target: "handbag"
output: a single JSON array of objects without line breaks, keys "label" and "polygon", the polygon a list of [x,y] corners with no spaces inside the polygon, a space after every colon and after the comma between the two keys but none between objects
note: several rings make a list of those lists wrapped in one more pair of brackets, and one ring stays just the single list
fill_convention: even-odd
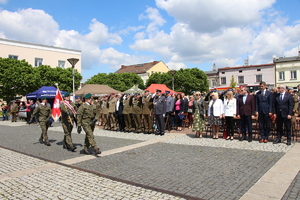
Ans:
[{"label": "handbag", "polygon": [[178,115],[180,119],[181,120],[185,118],[185,115],[184,115],[180,113],[178,113]]},{"label": "handbag", "polygon": [[226,128],[224,128],[223,135],[223,139],[226,139],[228,136]]}]

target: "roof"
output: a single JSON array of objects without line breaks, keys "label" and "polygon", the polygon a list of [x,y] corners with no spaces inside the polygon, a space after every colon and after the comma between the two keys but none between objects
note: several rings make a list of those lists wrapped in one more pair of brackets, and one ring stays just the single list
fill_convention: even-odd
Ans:
[{"label": "roof", "polygon": [[275,58],[273,59],[274,63],[283,62],[296,61],[300,61],[300,57],[299,56],[296,56],[292,57],[283,57]]},{"label": "roof", "polygon": [[204,73],[208,75],[209,74],[218,74],[218,71],[216,70],[214,71],[204,71]]},{"label": "roof", "polygon": [[47,45],[31,43],[19,41],[11,40],[0,38],[0,42],[1,44],[17,46],[22,46],[32,48],[47,48],[59,50],[70,51],[78,53],[81,53],[81,50],[70,49],[66,48],[58,47]]},{"label": "roof", "polygon": [[266,66],[274,66],[274,65],[272,62],[271,64],[267,64],[255,65],[244,66],[232,67],[219,68],[218,70],[224,70],[235,69],[239,69],[242,68],[240,69],[247,68],[261,67]]},{"label": "roof", "polygon": [[[26,98],[29,99],[34,99],[43,97],[50,98],[55,98],[56,94],[57,88],[53,86],[42,86],[42,87],[35,91],[31,93],[27,94],[26,93]],[[63,91],[60,91],[62,95],[66,92]]]},{"label": "roof", "polygon": [[121,68],[117,71],[114,73],[133,73],[140,74],[145,73],[154,66],[158,63],[160,62],[158,61],[152,61],[154,62],[146,63],[139,64],[124,66],[126,65],[121,65]]},{"label": "roof", "polygon": [[152,84],[146,89],[144,90],[148,90],[152,93],[155,93],[157,89],[161,90],[163,94],[164,93],[166,92],[164,91],[170,91],[170,93],[177,93],[177,92],[170,89],[165,85],[163,84]]},{"label": "roof", "polygon": [[75,94],[77,96],[86,95],[84,94],[90,93],[94,96],[101,96],[106,94],[117,93],[121,92],[114,89],[107,85],[93,84],[85,84],[82,88],[76,91]]},{"label": "roof", "polygon": [[123,92],[124,93],[141,93],[144,91],[142,89],[138,88],[138,85],[134,85],[133,87]]}]

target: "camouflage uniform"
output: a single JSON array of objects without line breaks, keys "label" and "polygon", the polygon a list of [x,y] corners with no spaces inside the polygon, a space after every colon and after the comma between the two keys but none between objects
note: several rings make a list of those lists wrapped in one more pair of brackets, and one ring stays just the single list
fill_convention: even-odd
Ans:
[{"label": "camouflage uniform", "polygon": [[46,144],[50,146],[49,140],[48,137],[47,132],[49,125],[49,119],[51,116],[51,110],[50,106],[46,105],[43,103],[42,103],[37,107],[35,108],[32,115],[31,116],[30,122],[32,122],[33,119],[36,114],[40,115],[39,116],[39,123],[42,131],[41,136],[39,140],[42,144],[43,140],[45,143]]},{"label": "camouflage uniform", "polygon": [[106,98],[103,100],[102,101],[101,107],[102,109],[103,125],[104,130],[105,129],[108,129],[109,125],[108,127],[108,113],[107,102],[107,98]]},{"label": "camouflage uniform", "polygon": [[94,132],[95,125],[93,122],[94,119],[98,119],[98,116],[94,105],[90,105],[89,103],[83,103],[78,110],[77,115],[77,122],[79,127],[81,127],[82,126],[86,134],[84,146],[84,149],[87,153],[90,145],[94,150],[97,149],[98,149],[96,143],[94,139],[93,130]]},{"label": "camouflage uniform", "polygon": [[[64,132],[64,148],[73,149],[74,149],[74,146],[72,142],[71,134],[73,127],[73,123],[75,122],[75,118],[74,114],[70,108],[62,102],[60,105],[61,115],[61,122]],[[72,102],[68,102],[70,106],[72,106],[73,107],[76,112],[77,110],[77,106]]]},{"label": "camouflage uniform", "polygon": [[[149,134],[153,132],[153,118],[152,114],[153,110],[153,100],[152,98],[151,95],[147,95],[149,96],[144,96],[142,100],[143,108],[142,107],[142,112],[144,120],[145,133],[147,133]],[[151,99],[152,99],[152,101],[150,101]]]},{"label": "camouflage uniform", "polygon": [[117,98],[116,98],[113,96],[112,95],[108,101],[107,100],[108,110],[108,129],[113,130],[113,131],[117,130],[116,124],[116,120],[114,114],[116,110],[116,104]]},{"label": "camouflage uniform", "polygon": [[133,106],[132,108],[133,114],[133,118],[135,125],[136,129],[136,133],[138,133],[142,132],[141,113],[142,115],[142,98],[140,97],[137,97],[133,98],[132,102]]},{"label": "camouflage uniform", "polygon": [[125,126],[125,131],[129,132],[132,131],[132,124],[131,115],[130,115],[132,112],[132,103],[129,101],[132,101],[132,97],[131,99],[130,97],[123,100],[123,112],[122,112],[124,116]]},{"label": "camouflage uniform", "polygon": [[18,104],[17,104],[14,102],[11,106],[11,112],[12,118],[11,122],[16,122],[17,121],[17,117],[15,116],[17,116],[18,108]]}]

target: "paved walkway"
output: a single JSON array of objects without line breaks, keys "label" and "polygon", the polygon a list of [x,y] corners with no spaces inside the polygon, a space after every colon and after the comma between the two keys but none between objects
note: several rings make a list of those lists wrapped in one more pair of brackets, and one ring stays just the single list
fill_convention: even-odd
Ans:
[{"label": "paved walkway", "polygon": [[[291,147],[284,144],[275,145],[271,143],[265,144],[234,141],[227,141],[222,139],[216,140],[205,138],[200,139],[194,138],[192,134],[176,133],[168,133],[164,136],[124,133],[104,131],[100,129],[95,130],[96,139],[103,152],[100,157],[89,155],[81,155],[77,152],[70,152],[62,149],[59,140],[62,136],[62,130],[58,122],[49,130],[49,139],[53,138],[51,147],[47,147],[36,142],[39,136],[39,128],[35,125],[28,126],[23,122],[12,123],[8,122],[0,122],[0,186],[0,198],[5,199],[283,199],[299,199],[300,165],[300,143],[294,143]],[[73,141],[79,149],[85,135],[77,135],[74,130]]]}]

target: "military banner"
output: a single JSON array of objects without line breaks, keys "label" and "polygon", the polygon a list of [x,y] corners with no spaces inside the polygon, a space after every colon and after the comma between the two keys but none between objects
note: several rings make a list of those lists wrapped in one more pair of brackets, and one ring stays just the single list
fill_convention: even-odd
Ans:
[{"label": "military banner", "polygon": [[52,117],[56,123],[57,119],[58,120],[61,115],[60,104],[62,101],[62,96],[59,89],[56,90],[56,95],[54,101],[52,111]]}]

